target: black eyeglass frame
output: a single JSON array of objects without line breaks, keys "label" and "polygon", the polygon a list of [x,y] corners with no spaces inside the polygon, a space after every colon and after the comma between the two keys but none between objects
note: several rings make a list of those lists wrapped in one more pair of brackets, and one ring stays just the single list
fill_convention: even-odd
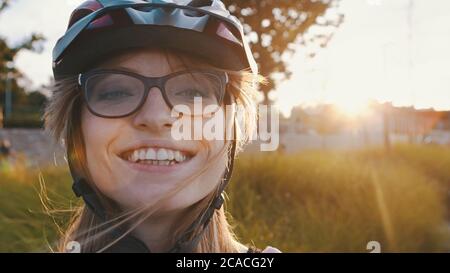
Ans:
[{"label": "black eyeglass frame", "polygon": [[[229,81],[228,73],[212,69],[190,69],[179,71],[160,77],[147,77],[137,73],[118,69],[97,69],[84,73],[80,73],[78,76],[78,86],[83,93],[83,98],[89,111],[96,116],[104,118],[123,118],[132,115],[141,109],[147,98],[151,88],[157,87],[160,91],[166,104],[167,104],[171,110],[174,106],[170,101],[166,93],[165,86],[166,82],[172,78],[181,75],[191,73],[204,73],[216,77],[219,81],[221,86],[220,87],[221,94],[218,98],[218,106],[220,107],[223,103],[226,91],[226,87]],[[90,77],[101,74],[109,74],[119,74],[129,76],[139,80],[144,84],[144,94],[140,102],[135,109],[126,114],[115,116],[111,116],[99,114],[89,105],[88,98],[88,92],[86,85]]]}]

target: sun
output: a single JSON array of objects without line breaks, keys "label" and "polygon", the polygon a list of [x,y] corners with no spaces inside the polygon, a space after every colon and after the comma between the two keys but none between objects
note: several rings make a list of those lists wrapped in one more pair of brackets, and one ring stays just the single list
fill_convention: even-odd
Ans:
[{"label": "sun", "polygon": [[368,101],[364,100],[350,99],[346,100],[340,101],[334,103],[341,112],[347,116],[351,118],[359,117],[360,116],[365,114],[369,109],[369,105]]}]

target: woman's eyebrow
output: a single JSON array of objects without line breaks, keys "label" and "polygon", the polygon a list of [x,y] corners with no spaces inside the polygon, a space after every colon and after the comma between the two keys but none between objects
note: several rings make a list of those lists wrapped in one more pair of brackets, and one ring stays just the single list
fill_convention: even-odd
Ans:
[{"label": "woman's eyebrow", "polygon": [[120,70],[134,73],[139,74],[141,74],[141,72],[135,69],[129,67],[119,66],[113,66],[115,67],[110,67],[106,68],[109,69]]},{"label": "woman's eyebrow", "polygon": [[[104,67],[99,68],[102,69],[107,69],[120,70],[137,74],[142,74],[142,71],[139,71],[133,68],[122,66],[106,66]],[[176,72],[181,71],[188,69],[195,69],[195,67],[193,67],[191,68],[180,65],[178,66],[172,67],[173,69],[174,70],[169,73],[168,74]]]}]

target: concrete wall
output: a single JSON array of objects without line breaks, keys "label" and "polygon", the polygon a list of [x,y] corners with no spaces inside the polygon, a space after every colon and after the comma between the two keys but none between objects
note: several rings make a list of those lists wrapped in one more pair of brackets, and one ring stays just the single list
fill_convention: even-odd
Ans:
[{"label": "concrete wall", "polygon": [[0,129],[0,139],[7,139],[10,141],[12,150],[18,153],[23,153],[27,158],[28,164],[35,166],[41,166],[49,164],[56,164],[60,165],[65,164],[63,146],[54,142],[50,136],[41,129]]}]

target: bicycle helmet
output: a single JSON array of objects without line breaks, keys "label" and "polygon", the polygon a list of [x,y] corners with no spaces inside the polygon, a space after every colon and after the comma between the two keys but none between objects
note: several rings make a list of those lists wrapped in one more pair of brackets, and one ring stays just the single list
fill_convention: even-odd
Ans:
[{"label": "bicycle helmet", "polygon": [[84,2],[72,12],[67,30],[63,36],[58,40],[53,50],[53,71],[55,79],[78,74],[109,55],[121,51],[134,48],[157,46],[174,49],[199,56],[217,67],[236,71],[248,68],[254,73],[258,73],[258,69],[243,31],[242,23],[228,11],[220,0],[195,0],[183,5],[183,0],[90,0]]}]

